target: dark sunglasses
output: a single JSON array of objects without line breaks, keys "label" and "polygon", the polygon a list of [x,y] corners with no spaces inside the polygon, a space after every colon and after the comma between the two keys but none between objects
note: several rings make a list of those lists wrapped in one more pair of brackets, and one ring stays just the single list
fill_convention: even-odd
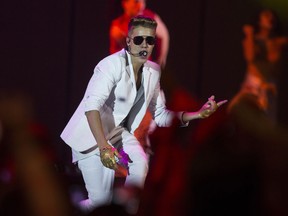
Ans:
[{"label": "dark sunglasses", "polygon": [[136,37],[132,38],[134,44],[136,45],[140,45],[143,43],[144,39],[148,45],[155,45],[156,40],[155,37],[151,36],[143,37],[145,36],[134,36]]}]

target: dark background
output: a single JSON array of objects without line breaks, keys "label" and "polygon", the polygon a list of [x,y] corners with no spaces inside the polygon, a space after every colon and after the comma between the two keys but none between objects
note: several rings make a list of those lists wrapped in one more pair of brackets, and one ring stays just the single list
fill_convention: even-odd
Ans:
[{"label": "dark background", "polygon": [[[121,14],[120,1],[112,0],[14,0],[10,1],[3,1],[0,8],[0,20],[1,84],[1,89],[19,90],[30,95],[33,100],[36,120],[47,126],[57,151],[64,161],[70,158],[69,148],[58,137],[82,98],[87,84],[98,61],[109,54],[109,27],[111,20]],[[261,7],[271,7],[278,11],[286,27],[288,19],[284,15],[288,5],[284,0],[267,1],[253,0],[186,0],[174,1],[160,0],[156,1],[148,0],[147,7],[157,12],[166,24],[170,32],[170,49],[167,65],[163,74],[169,76],[178,85],[182,86],[199,99],[205,101],[210,95],[215,94],[217,100],[230,99],[238,90],[245,72],[245,64],[242,54],[241,41],[243,37],[242,30],[242,25],[250,21],[253,16]]]}]

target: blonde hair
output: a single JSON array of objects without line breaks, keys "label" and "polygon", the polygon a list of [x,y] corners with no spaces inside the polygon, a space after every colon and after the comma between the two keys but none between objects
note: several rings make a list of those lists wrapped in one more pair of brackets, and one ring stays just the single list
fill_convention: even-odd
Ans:
[{"label": "blonde hair", "polygon": [[132,18],[131,19],[128,25],[128,34],[130,34],[133,30],[135,28],[140,26],[143,27],[150,28],[156,30],[157,26],[157,22],[153,19],[151,17],[140,15],[139,15]]}]

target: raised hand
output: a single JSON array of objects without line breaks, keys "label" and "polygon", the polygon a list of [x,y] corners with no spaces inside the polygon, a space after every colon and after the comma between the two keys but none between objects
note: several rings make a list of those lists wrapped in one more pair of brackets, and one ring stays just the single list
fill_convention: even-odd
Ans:
[{"label": "raised hand", "polygon": [[208,100],[202,107],[198,112],[199,112],[199,117],[202,118],[206,118],[210,116],[212,114],[221,106],[227,102],[227,100],[223,100],[217,103],[214,99],[215,99],[214,95],[212,95]]},{"label": "raised hand", "polygon": [[254,29],[252,25],[249,25],[247,24],[243,26],[243,31],[246,36],[250,36],[254,34]]}]

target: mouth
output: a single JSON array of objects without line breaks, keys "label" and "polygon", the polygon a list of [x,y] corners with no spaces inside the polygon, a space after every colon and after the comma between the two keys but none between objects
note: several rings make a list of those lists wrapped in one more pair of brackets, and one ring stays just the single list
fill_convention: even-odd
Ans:
[{"label": "mouth", "polygon": [[139,56],[142,57],[147,57],[148,55],[148,51],[144,50],[143,50],[139,52]]}]

